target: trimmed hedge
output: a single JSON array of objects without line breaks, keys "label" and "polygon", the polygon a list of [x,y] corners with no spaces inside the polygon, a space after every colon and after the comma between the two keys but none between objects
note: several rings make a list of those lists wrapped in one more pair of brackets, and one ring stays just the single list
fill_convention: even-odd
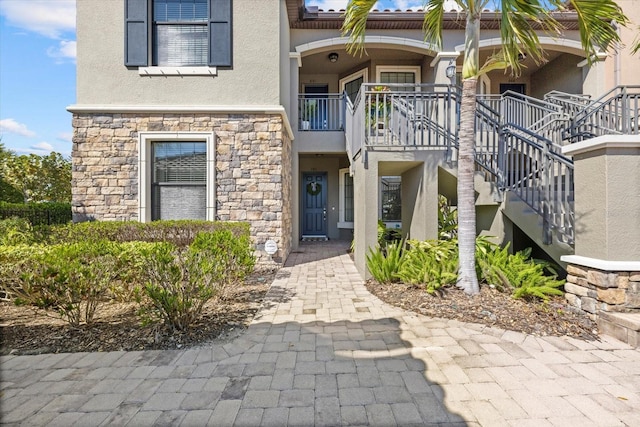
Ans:
[{"label": "trimmed hedge", "polygon": [[34,226],[45,225],[64,224],[69,223],[72,219],[72,215],[71,204],[67,203],[14,203],[0,202],[0,220],[16,217],[27,219]]},{"label": "trimmed hedge", "polygon": [[174,221],[157,221],[148,223],[107,221],[103,222],[88,222],[52,227],[48,239],[50,243],[68,243],[89,240],[97,241],[103,239],[116,242],[142,241],[147,242],[169,242],[180,248],[189,246],[199,232],[211,232],[221,230],[229,230],[235,237],[248,236],[250,232],[250,227],[248,223],[215,222],[207,221],[178,220]]}]

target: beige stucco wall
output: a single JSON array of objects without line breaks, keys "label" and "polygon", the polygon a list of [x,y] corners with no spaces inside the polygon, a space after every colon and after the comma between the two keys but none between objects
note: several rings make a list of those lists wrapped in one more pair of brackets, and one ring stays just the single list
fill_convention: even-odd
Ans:
[{"label": "beige stucco wall", "polygon": [[576,65],[584,59],[575,55],[567,54],[562,55],[545,65],[530,77],[530,86],[528,95],[542,99],[545,94],[553,90],[557,90],[569,93],[579,94],[582,93],[582,69]]},{"label": "beige stucco wall", "polygon": [[630,24],[627,28],[621,27],[620,34],[623,41],[623,48],[617,53],[610,53],[606,61],[606,87],[609,88],[619,85],[636,85],[640,84],[640,79],[638,76],[638,70],[640,67],[640,54],[632,55],[630,47],[638,34],[638,27],[640,24],[640,0],[617,0],[616,2],[623,10],[625,14],[630,20]]},{"label": "beige stucco wall", "polygon": [[640,261],[640,137],[631,135],[625,136],[604,136],[574,144],[563,150],[573,156],[575,168],[575,226],[576,230],[575,253],[578,256],[611,261]]},{"label": "beige stucco wall", "polygon": [[97,1],[93,0],[77,0],[77,104],[88,105],[281,105],[280,76],[281,69],[280,48],[281,26],[288,27],[287,21],[282,22],[281,0],[233,0],[233,69],[219,69],[217,76],[158,76],[148,77],[140,76],[137,69],[124,67],[124,0]]}]

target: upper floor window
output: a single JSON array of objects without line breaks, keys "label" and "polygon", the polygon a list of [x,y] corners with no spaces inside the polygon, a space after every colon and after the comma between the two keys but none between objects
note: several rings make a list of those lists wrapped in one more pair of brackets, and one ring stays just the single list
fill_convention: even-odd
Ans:
[{"label": "upper floor window", "polygon": [[376,66],[377,80],[378,82],[386,84],[391,84],[390,89],[393,91],[416,91],[416,85],[420,83],[420,76],[421,68],[418,66]]},{"label": "upper floor window", "polygon": [[125,65],[132,67],[162,66],[185,67],[191,66],[232,67],[232,59],[231,0],[125,0]]},{"label": "upper floor window", "polygon": [[208,48],[208,0],[153,0],[153,65],[164,66],[207,66]]}]

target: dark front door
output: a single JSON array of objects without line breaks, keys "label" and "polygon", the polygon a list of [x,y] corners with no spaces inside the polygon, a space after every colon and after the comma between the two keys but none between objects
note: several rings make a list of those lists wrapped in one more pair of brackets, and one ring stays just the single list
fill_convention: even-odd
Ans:
[{"label": "dark front door", "polygon": [[303,173],[303,179],[302,192],[303,210],[302,219],[303,217],[302,232],[303,236],[326,236],[327,232],[327,211],[326,207],[327,201],[327,176],[326,172],[318,172],[314,173]]}]

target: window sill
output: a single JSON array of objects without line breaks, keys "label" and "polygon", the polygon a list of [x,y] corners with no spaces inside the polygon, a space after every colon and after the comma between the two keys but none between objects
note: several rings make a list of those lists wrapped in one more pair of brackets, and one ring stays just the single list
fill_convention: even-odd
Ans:
[{"label": "window sill", "polygon": [[343,229],[353,229],[354,227],[354,223],[352,222],[338,222],[338,228]]},{"label": "window sill", "polygon": [[140,76],[217,76],[217,67],[211,67],[202,66],[192,67],[176,67],[156,66],[151,67],[139,67],[138,71]]}]

